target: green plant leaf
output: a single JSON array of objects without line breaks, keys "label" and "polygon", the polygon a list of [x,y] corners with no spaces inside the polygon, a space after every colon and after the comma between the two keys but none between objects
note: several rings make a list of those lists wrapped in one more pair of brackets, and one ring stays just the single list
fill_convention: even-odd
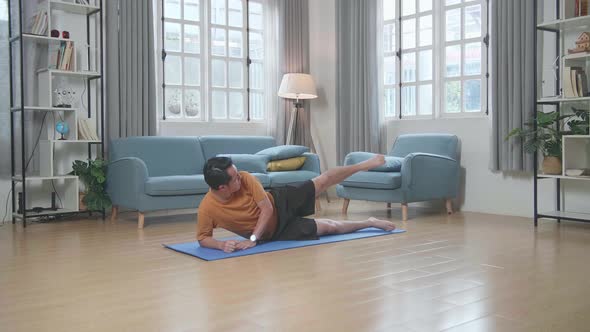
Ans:
[{"label": "green plant leaf", "polygon": [[78,160],[74,161],[72,165],[72,170],[71,174],[79,176],[84,183],[86,188],[86,195],[83,200],[89,211],[101,211],[111,207],[112,203],[106,191],[106,182],[107,162],[101,159],[97,159],[86,162]]},{"label": "green plant leaf", "polygon": [[511,130],[507,136],[506,135],[505,140],[509,140],[511,137],[518,136],[522,136],[524,132],[524,130],[520,128],[516,128],[512,130]]}]

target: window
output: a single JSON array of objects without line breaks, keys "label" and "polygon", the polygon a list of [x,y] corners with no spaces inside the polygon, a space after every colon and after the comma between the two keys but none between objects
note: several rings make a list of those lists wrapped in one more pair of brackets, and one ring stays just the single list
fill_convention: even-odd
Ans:
[{"label": "window", "polygon": [[162,63],[164,76],[163,89],[165,118],[198,121],[260,121],[264,119],[264,90],[262,84],[265,67],[264,56],[265,41],[264,36],[264,13],[262,1],[230,0],[163,0],[163,21],[162,26],[164,59]]},{"label": "window", "polygon": [[447,116],[457,114],[482,113],[482,106],[486,103],[485,98],[486,50],[484,42],[486,22],[486,4],[484,0],[383,0],[383,60],[382,64],[383,78],[383,108],[385,117],[401,117],[431,118],[436,115]]}]

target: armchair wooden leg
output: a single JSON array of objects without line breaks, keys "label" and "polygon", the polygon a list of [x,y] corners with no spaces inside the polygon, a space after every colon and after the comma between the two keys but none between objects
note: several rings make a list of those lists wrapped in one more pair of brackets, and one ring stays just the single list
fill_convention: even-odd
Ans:
[{"label": "armchair wooden leg", "polygon": [[453,214],[452,200],[450,199],[446,199],[446,206],[447,214],[451,215],[452,214]]},{"label": "armchair wooden leg", "polygon": [[111,217],[110,219],[111,223],[115,223],[117,219],[118,213],[118,206],[113,205],[112,208],[111,213]]},{"label": "armchair wooden leg", "polygon": [[406,203],[402,203],[402,219],[403,221],[407,221],[408,209],[408,204]]},{"label": "armchair wooden leg", "polygon": [[316,197],[315,204],[316,211],[321,211],[321,205],[319,197]]},{"label": "armchair wooden leg", "polygon": [[387,208],[390,209],[391,207],[391,203],[387,203]]},{"label": "armchair wooden leg", "polygon": [[144,225],[144,220],[145,216],[143,212],[138,212],[138,229],[143,229]]},{"label": "armchair wooden leg", "polygon": [[347,212],[350,201],[349,199],[344,199],[344,201],[342,209],[342,214],[347,214]]}]

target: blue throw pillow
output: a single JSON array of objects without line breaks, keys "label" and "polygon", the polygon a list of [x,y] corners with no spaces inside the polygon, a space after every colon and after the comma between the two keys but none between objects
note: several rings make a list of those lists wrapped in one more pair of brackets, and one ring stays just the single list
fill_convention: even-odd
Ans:
[{"label": "blue throw pillow", "polygon": [[[404,158],[388,156],[385,156],[385,164],[381,166],[376,168],[370,169],[370,171],[383,172],[397,172],[401,171],[402,161],[403,163]],[[357,164],[367,160],[375,156],[375,153],[365,152],[350,152],[346,157],[345,161],[345,165]]]},{"label": "blue throw pillow", "polygon": [[269,156],[270,160],[278,160],[287,159],[300,156],[305,152],[309,152],[309,148],[304,146],[294,145],[281,145],[270,148],[265,149],[256,153],[256,155],[265,155]]},{"label": "blue throw pillow", "polygon": [[252,173],[267,173],[267,164],[269,160],[269,157],[265,155],[241,154],[218,154],[217,157],[227,157],[231,158],[233,163],[239,171],[246,171]]}]

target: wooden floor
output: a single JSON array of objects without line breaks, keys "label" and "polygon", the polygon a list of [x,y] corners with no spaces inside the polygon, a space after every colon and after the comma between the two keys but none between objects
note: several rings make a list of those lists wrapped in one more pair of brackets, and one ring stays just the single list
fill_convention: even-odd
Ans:
[{"label": "wooden floor", "polygon": [[[0,227],[0,331],[395,331],[590,331],[590,224],[543,221],[535,232],[530,219],[471,213],[459,213],[448,217],[440,212],[418,211],[410,207],[410,219],[406,224],[398,223],[407,233],[208,262],[165,249],[160,244],[189,241],[194,238],[195,216],[146,217],[146,229],[136,230],[135,214],[123,214],[115,226],[98,220],[73,220],[31,225],[26,229],[8,224]],[[365,218],[370,215],[399,221],[401,213],[398,206],[388,212],[384,204],[351,202],[348,219]],[[332,202],[328,207],[324,200],[323,216],[338,217],[342,202]]]}]

